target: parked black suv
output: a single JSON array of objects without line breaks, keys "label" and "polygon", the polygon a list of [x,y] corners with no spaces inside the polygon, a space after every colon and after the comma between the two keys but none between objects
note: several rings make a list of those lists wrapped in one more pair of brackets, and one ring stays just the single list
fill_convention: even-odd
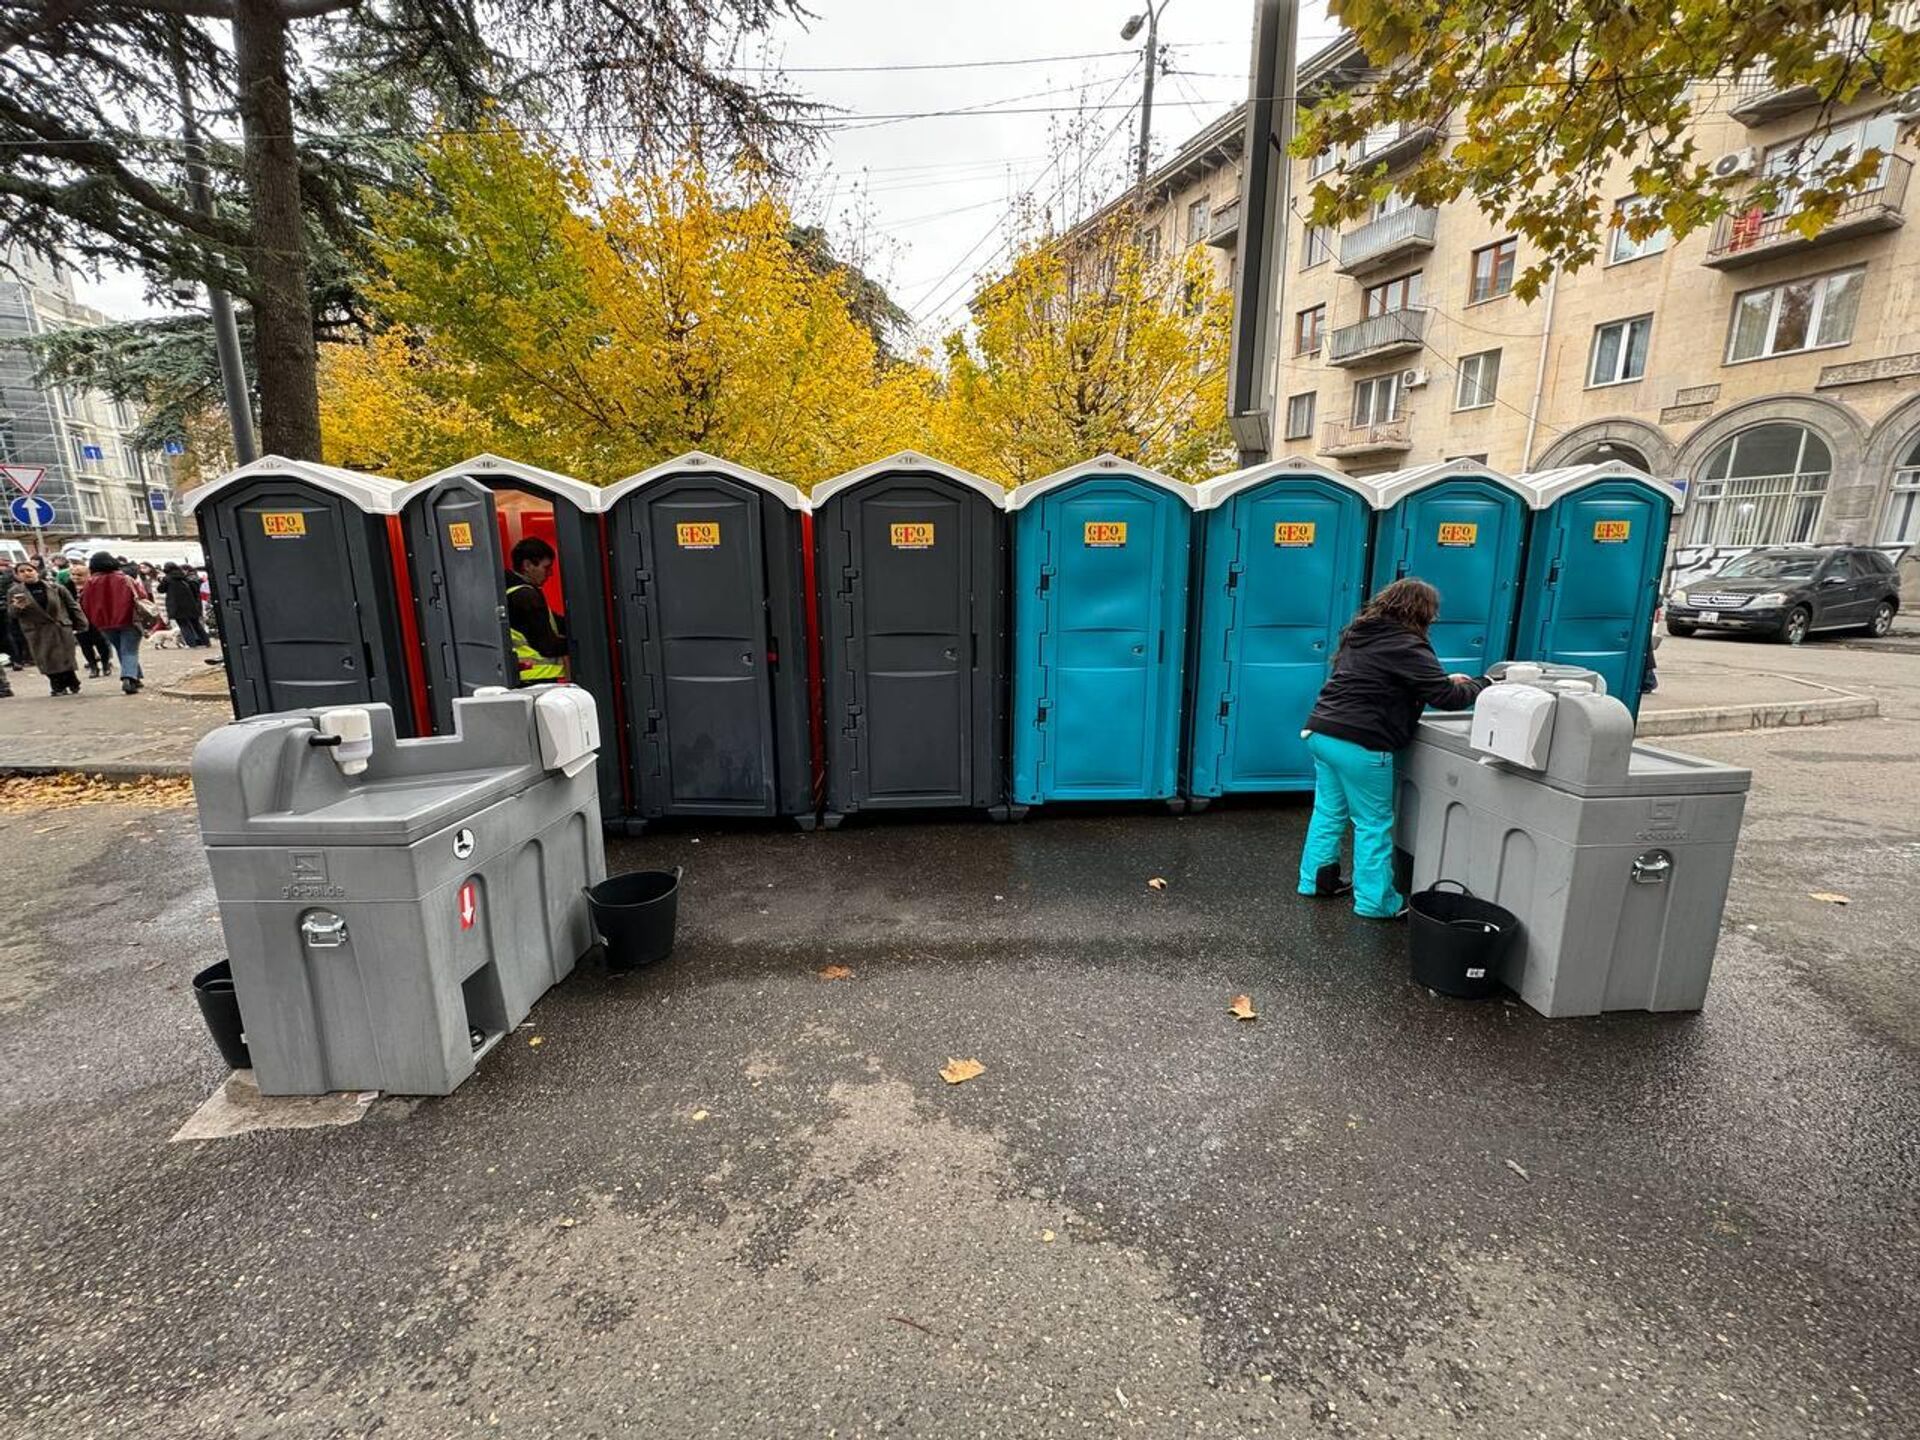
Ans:
[{"label": "parked black suv", "polygon": [[1757,550],[1734,559],[1709,578],[1693,580],[1669,596],[1665,613],[1668,633],[1682,638],[1702,629],[1763,634],[1796,646],[1816,630],[1861,629],[1874,636],[1886,635],[1900,604],[1900,585],[1893,561],[1880,551],[1854,547],[1798,547]]}]

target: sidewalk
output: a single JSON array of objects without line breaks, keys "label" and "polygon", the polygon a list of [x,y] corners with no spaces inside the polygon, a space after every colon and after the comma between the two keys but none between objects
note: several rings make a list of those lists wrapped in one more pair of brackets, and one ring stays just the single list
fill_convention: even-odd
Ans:
[{"label": "sidewalk", "polygon": [[32,669],[9,673],[15,698],[0,701],[0,773],[76,770],[108,775],[185,775],[193,748],[201,736],[231,719],[223,679],[210,682],[217,701],[176,699],[158,692],[182,683],[204,689],[218,670],[203,663],[220,650],[162,650],[143,644],[141,658],[147,688],[135,696],[122,694],[118,672],[111,679],[93,680],[81,673],[81,693],[77,698],[54,700],[49,696],[44,678]]},{"label": "sidewalk", "polygon": [[[1682,641],[1668,638],[1657,653],[1659,689],[1642,699],[1637,733],[1650,739],[1735,730],[1793,727],[1875,717],[1882,713],[1879,697],[1850,683],[1851,675],[1788,673],[1806,667],[1806,658],[1816,652],[1717,639]],[[1864,657],[1852,657],[1862,669],[1873,664]],[[1818,668],[1831,671],[1830,662]]]}]

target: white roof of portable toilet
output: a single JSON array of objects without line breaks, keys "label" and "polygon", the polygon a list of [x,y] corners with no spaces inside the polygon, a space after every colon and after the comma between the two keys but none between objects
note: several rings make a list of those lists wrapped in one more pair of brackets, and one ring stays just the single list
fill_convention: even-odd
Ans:
[{"label": "white roof of portable toilet", "polygon": [[402,508],[418,493],[445,479],[461,476],[489,479],[514,479],[526,481],[556,495],[564,497],[584,512],[597,512],[601,509],[602,489],[572,477],[523,462],[484,452],[458,463],[448,466],[406,486],[398,498]]},{"label": "white roof of portable toilet", "polygon": [[834,495],[874,477],[906,470],[935,474],[975,490],[984,495],[998,508],[1006,509],[1007,491],[1005,487],[972,473],[920,453],[905,450],[858,468],[830,478],[814,486],[810,494],[810,504],[816,508]]},{"label": "white roof of portable toilet", "polygon": [[1372,508],[1379,508],[1379,492],[1370,480],[1345,474],[1304,456],[1289,456],[1254,465],[1204,481],[1195,487],[1196,509],[1211,510],[1234,496],[1279,477],[1298,476],[1324,480],[1357,494]]},{"label": "white roof of portable toilet", "polygon": [[271,454],[237,468],[187,492],[179,499],[182,513],[191,514],[229,488],[253,480],[275,476],[292,476],[344,498],[370,514],[397,514],[397,497],[404,483],[389,477],[343,469],[312,462],[291,460]]},{"label": "white roof of portable toilet", "polygon": [[715,473],[769,493],[794,510],[805,514],[811,509],[806,495],[792,484],[701,451],[691,451],[614,483],[600,492],[600,508],[607,511],[632,491],[677,475],[693,472]]},{"label": "white roof of portable toilet", "polygon": [[1534,498],[1529,487],[1513,477],[1473,460],[1451,460],[1416,466],[1368,478],[1378,494],[1377,508],[1388,509],[1410,494],[1453,478],[1478,478],[1507,489],[1531,505]]},{"label": "white roof of portable toilet", "polygon": [[1046,493],[1086,477],[1119,475],[1140,480],[1178,495],[1190,507],[1195,504],[1194,487],[1135,462],[1107,453],[1018,486],[1008,493],[1006,505],[1010,511],[1017,511]]},{"label": "white roof of portable toilet", "polygon": [[1656,477],[1625,462],[1602,461],[1523,474],[1516,478],[1529,492],[1530,503],[1535,510],[1544,510],[1564,495],[1585,487],[1612,480],[1623,480],[1643,485],[1667,497],[1677,511],[1684,508],[1684,492],[1671,482]]}]

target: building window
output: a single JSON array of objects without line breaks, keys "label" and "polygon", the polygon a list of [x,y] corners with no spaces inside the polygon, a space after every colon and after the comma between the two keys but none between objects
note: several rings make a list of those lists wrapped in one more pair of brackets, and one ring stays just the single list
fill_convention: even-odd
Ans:
[{"label": "building window", "polygon": [[1397,417],[1399,412],[1400,390],[1400,374],[1396,373],[1357,382],[1353,389],[1352,422],[1355,427],[1362,427],[1383,424]]},{"label": "building window", "polygon": [[1746,430],[1722,443],[1709,457],[1689,510],[1688,543],[1751,546],[1809,543],[1816,535],[1832,466],[1829,448],[1818,435],[1801,425],[1775,421]]},{"label": "building window", "polygon": [[1307,176],[1309,180],[1316,179],[1334,170],[1338,164],[1338,156],[1336,150],[1330,147],[1309,157],[1307,165]]},{"label": "building window", "polygon": [[1497,349],[1462,357],[1457,376],[1455,410],[1464,410],[1488,407],[1495,402],[1500,364],[1501,351]]},{"label": "building window", "polygon": [[1159,260],[1160,242],[1160,234],[1158,228],[1144,228],[1137,234],[1137,243],[1144,263],[1150,267]]},{"label": "building window", "polygon": [[1292,440],[1310,438],[1314,426],[1317,392],[1307,392],[1290,396],[1287,402],[1285,439]]},{"label": "building window", "polygon": [[1187,232],[1189,246],[1205,242],[1210,225],[1211,215],[1210,200],[1204,197],[1189,203],[1187,217]]},{"label": "building window", "polygon": [[1296,355],[1318,354],[1322,347],[1326,316],[1326,307],[1324,303],[1296,313]]},{"label": "building window", "polygon": [[1503,295],[1511,291],[1517,255],[1517,241],[1510,238],[1473,252],[1469,303],[1476,303]]},{"label": "building window", "polygon": [[1363,318],[1370,318],[1388,313],[1405,310],[1420,303],[1422,272],[1416,272],[1367,288],[1363,295]]},{"label": "building window", "polygon": [[1849,165],[1863,158],[1868,150],[1879,150],[1883,158],[1878,174],[1859,187],[1859,194],[1882,188],[1889,172],[1885,157],[1892,154],[1898,140],[1899,121],[1889,112],[1866,117],[1770,147],[1765,156],[1765,171],[1769,177],[1788,177],[1788,182],[1773,214],[1796,209],[1799,190],[1819,180],[1821,171],[1831,164]]},{"label": "building window", "polygon": [[1644,198],[1636,196],[1621,200],[1616,208],[1622,220],[1612,231],[1608,263],[1617,264],[1665,252],[1671,243],[1671,233],[1664,228],[1657,229],[1641,240],[1631,238],[1624,222],[1628,219],[1643,214],[1650,206]]},{"label": "building window", "polygon": [[97,486],[76,485],[74,489],[83,520],[96,525],[105,525],[107,517],[103,493]]},{"label": "building window", "polygon": [[1596,327],[1591,351],[1588,384],[1590,388],[1639,380],[1644,374],[1651,327],[1651,315],[1645,315]]},{"label": "building window", "polygon": [[1916,439],[1900,466],[1895,470],[1880,539],[1884,543],[1920,544],[1920,439]]},{"label": "building window", "polygon": [[1810,279],[1794,281],[1742,294],[1735,299],[1727,353],[1727,363],[1848,344],[1851,340],[1864,280],[1864,267]]},{"label": "building window", "polygon": [[1301,270],[1310,269],[1331,259],[1333,251],[1332,231],[1329,227],[1308,225],[1304,228]]}]

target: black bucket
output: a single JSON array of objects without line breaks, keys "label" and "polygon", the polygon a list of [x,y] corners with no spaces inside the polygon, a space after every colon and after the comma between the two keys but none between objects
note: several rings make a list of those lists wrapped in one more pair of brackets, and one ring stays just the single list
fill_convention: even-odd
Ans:
[{"label": "black bucket", "polygon": [[[1481,998],[1499,988],[1498,971],[1519,930],[1519,918],[1505,908],[1473,896],[1459,881],[1441,880],[1429,889],[1413,894],[1409,902],[1409,949],[1413,981],[1447,995],[1468,999]],[[1450,885],[1458,887],[1457,891],[1439,888]]]},{"label": "black bucket", "polygon": [[229,961],[224,959],[194,975],[192,983],[194,994],[205,1022],[224,1060],[232,1069],[250,1069],[251,1061]]},{"label": "black bucket", "polygon": [[640,870],[612,877],[585,889],[594,928],[604,941],[607,969],[617,974],[659,961],[670,955],[674,945],[678,887],[684,870],[680,866],[671,871]]}]

